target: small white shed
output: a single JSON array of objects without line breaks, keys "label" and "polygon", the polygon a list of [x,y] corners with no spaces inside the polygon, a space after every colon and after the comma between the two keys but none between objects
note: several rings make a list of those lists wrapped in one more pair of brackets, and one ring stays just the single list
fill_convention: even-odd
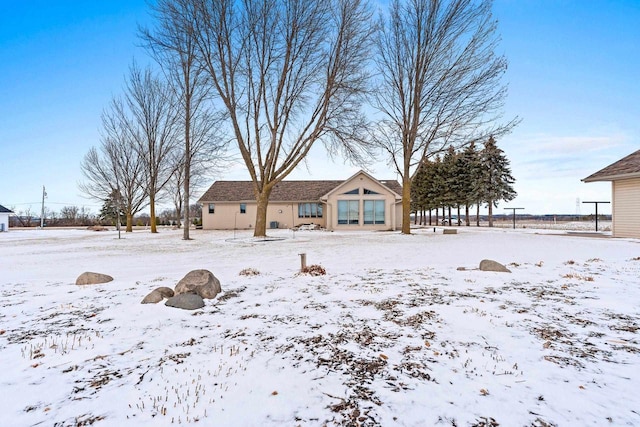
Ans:
[{"label": "small white shed", "polygon": [[9,227],[9,215],[14,212],[10,210],[1,205],[0,206],[0,232],[8,231]]},{"label": "small white shed", "polygon": [[582,180],[584,182],[608,181],[612,183],[612,235],[615,237],[625,237],[640,238],[640,149]]}]

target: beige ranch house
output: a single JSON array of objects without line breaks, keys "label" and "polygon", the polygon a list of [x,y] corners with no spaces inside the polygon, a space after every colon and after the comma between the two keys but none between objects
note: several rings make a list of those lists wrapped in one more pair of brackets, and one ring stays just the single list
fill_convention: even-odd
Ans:
[{"label": "beige ranch house", "polygon": [[[378,180],[362,170],[346,180],[300,181],[283,181],[276,185],[272,191],[267,213],[267,228],[290,228],[306,224],[316,224],[328,230],[395,230],[401,227],[402,216],[401,211],[401,185],[395,180]],[[215,181],[199,200],[202,207],[202,221],[203,229],[215,230],[242,229],[254,228],[257,206],[251,181]]]},{"label": "beige ranch house", "polygon": [[608,181],[612,182],[612,235],[615,237],[623,237],[640,238],[640,150],[631,154],[593,174],[582,180],[587,183],[591,182]]}]

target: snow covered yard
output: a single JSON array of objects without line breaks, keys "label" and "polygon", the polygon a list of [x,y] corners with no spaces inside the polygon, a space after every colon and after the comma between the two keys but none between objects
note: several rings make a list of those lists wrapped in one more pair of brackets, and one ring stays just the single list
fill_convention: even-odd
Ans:
[{"label": "snow covered yard", "polygon": [[[457,235],[444,235],[427,227],[408,237],[395,233],[351,233],[274,230],[269,233],[284,240],[255,242],[247,232],[193,232],[194,241],[181,241],[182,231],[135,232],[118,241],[116,233],[79,230],[11,231],[0,236],[0,409],[5,425],[110,426],[128,425],[305,426],[332,425],[433,426],[527,426],[640,425],[640,280],[640,241],[538,234],[533,230],[489,230],[462,227]],[[160,305],[140,305],[142,298],[157,286],[173,287],[188,271],[207,268],[219,278],[224,292],[199,310],[185,311]],[[111,274],[116,280],[102,285],[76,286],[73,281],[85,270]],[[300,253],[307,253],[307,263],[323,265],[326,276],[299,275]],[[484,257],[504,263],[513,273],[473,271]],[[258,276],[239,275],[246,267],[259,271]]]}]

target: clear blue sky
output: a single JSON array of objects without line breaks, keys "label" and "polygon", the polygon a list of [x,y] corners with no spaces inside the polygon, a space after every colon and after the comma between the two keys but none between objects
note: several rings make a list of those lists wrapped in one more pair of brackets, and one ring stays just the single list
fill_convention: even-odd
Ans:
[{"label": "clear blue sky", "polygon": [[[509,59],[509,69],[505,77],[510,89],[505,112],[506,117],[519,116],[524,120],[515,131],[497,142],[511,160],[519,198],[500,207],[525,207],[524,213],[576,213],[576,200],[610,200],[610,185],[605,183],[584,184],[579,180],[640,148],[640,0],[495,0],[494,9],[502,39],[500,49]],[[82,197],[76,184],[82,179],[79,164],[90,147],[99,144],[100,113],[112,96],[119,94],[129,65],[134,58],[142,65],[150,62],[142,49],[138,47],[137,24],[149,24],[148,8],[145,0],[73,1],[20,1],[0,0],[0,204],[22,210],[29,206],[39,212],[42,184],[47,186],[47,207],[57,211],[65,205],[87,206],[94,212],[99,211],[99,203]],[[358,169],[337,162],[328,164],[325,155],[316,149],[309,161],[310,172],[301,167],[291,178],[332,179],[347,178]],[[214,179],[247,179],[241,167],[233,167]],[[380,163],[372,171],[379,178],[392,178],[394,173]],[[581,205],[581,213],[592,213],[592,205]]]}]

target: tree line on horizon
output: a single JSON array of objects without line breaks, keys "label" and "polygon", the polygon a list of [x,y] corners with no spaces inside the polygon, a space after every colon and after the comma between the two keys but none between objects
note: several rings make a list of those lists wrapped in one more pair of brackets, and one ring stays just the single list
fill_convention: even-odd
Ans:
[{"label": "tree line on horizon", "polygon": [[[366,168],[368,162],[382,155],[399,175],[402,186],[402,233],[410,234],[412,184],[421,170],[441,155],[508,133],[520,119],[500,120],[507,91],[501,80],[508,66],[505,56],[496,54],[499,38],[491,0],[390,0],[388,8],[377,15],[367,0],[159,0],[150,6],[155,25],[139,29],[140,40],[160,71],[131,64],[122,95],[114,97],[103,111],[100,144],[88,151],[81,165],[85,180],[79,185],[84,193],[104,202],[116,200],[127,219],[127,231],[131,230],[134,215],[148,205],[151,213],[151,231],[155,233],[155,204],[161,197],[170,197],[187,222],[193,189],[211,174],[212,168],[227,165],[229,152],[242,160],[252,181],[257,208],[254,236],[266,236],[266,209],[272,189],[304,162],[312,147],[321,143],[329,155]],[[183,238],[189,240],[189,228],[185,226]]]},{"label": "tree line on horizon", "polygon": [[[122,226],[126,226],[126,214],[109,198],[103,205],[98,213],[95,213],[85,206],[68,205],[64,206],[57,211],[44,207],[44,219],[43,223],[45,227],[70,227],[99,225],[108,226],[116,226],[119,219]],[[9,227],[33,227],[40,226],[41,222],[40,214],[33,211],[30,205],[23,209],[11,208],[13,214],[9,216]],[[173,208],[168,208],[162,210],[156,217],[156,225],[176,226],[180,223],[183,213]],[[147,212],[136,214],[132,219],[133,227],[150,226],[151,218]],[[195,203],[190,205],[189,209],[193,224],[201,224],[202,207]]]}]

